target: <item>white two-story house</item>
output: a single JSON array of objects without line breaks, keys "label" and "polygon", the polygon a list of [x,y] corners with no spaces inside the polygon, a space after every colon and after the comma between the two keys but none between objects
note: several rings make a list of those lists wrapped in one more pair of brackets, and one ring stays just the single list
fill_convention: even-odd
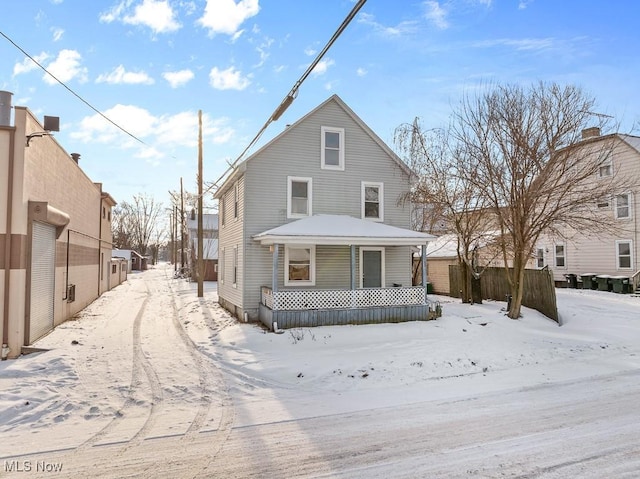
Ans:
[{"label": "white two-story house", "polygon": [[[596,276],[606,276],[629,279],[629,293],[640,285],[639,244],[640,225],[637,216],[640,204],[640,196],[637,191],[640,186],[640,137],[622,134],[600,135],[599,128],[590,128],[583,132],[583,145],[598,151],[598,144],[610,145],[611,152],[607,159],[599,168],[594,181],[609,181],[613,178],[618,191],[612,191],[610,195],[593,199],[597,214],[609,216],[614,222],[613,226],[596,232],[566,231],[563,238],[544,238],[537,244],[535,261],[538,268],[547,267],[552,270],[557,283],[567,282],[566,276],[575,275],[578,282],[584,275],[586,287],[596,287],[596,282],[592,282],[590,278]],[[629,185],[621,189],[620,184]]]},{"label": "white two-story house", "polygon": [[398,157],[338,96],[334,95],[294,123],[236,167],[216,193],[219,204],[219,261],[218,292],[220,304],[239,318],[248,321],[262,321],[268,328],[281,328],[337,324],[405,321],[427,319],[433,316],[426,293],[426,272],[421,286],[412,287],[412,255],[416,245],[423,245],[423,255],[432,236],[411,230],[411,206],[402,196],[409,191],[411,171]]}]

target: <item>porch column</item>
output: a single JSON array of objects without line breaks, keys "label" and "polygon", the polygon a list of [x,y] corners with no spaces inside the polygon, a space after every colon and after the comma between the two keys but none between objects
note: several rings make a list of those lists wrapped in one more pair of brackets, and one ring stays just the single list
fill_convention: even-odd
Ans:
[{"label": "porch column", "polygon": [[426,244],[422,244],[421,247],[421,252],[422,274],[422,282],[424,287],[425,297],[425,301],[426,303],[428,285],[427,281],[426,258]]},{"label": "porch column", "polygon": [[274,244],[272,249],[273,253],[272,260],[272,293],[276,293],[278,286],[278,266],[279,248],[279,244]]},{"label": "porch column", "polygon": [[356,280],[355,275],[356,262],[355,255],[355,245],[351,244],[353,245],[350,245],[350,286],[351,290],[355,290],[356,286],[355,285]]}]

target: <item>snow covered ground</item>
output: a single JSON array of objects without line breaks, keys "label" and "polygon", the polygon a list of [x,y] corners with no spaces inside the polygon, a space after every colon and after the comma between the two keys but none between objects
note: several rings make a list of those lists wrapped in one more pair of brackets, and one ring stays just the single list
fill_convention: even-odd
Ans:
[{"label": "snow covered ground", "polygon": [[[49,350],[0,363],[0,475],[36,471],[36,466],[64,468],[57,477],[75,477],[105,451],[102,469],[90,477],[150,477],[163,477],[136,456],[125,462],[127,468],[108,473],[110,462],[157,441],[154,451],[143,453],[151,462],[165,461],[166,477],[219,477],[210,470],[227,470],[225,477],[256,477],[280,470],[269,443],[281,444],[298,437],[291,449],[309,460],[285,473],[291,477],[575,477],[596,477],[604,459],[591,469],[583,456],[602,449],[600,433],[616,447],[606,464],[623,468],[617,477],[637,477],[639,443],[627,437],[640,437],[640,388],[640,297],[603,292],[570,289],[557,291],[561,326],[526,307],[520,321],[505,317],[504,303],[488,301],[481,305],[466,305],[442,296],[443,317],[433,322],[293,329],[276,335],[255,324],[238,323],[216,304],[215,283],[206,284],[205,298],[196,298],[196,284],[172,278],[173,267],[163,265],[143,273],[129,275],[129,281],[108,293],[34,345]],[[393,446],[381,443],[380,430],[417,444],[431,436],[427,430],[408,433],[407,416],[435,432],[443,419],[467,422],[451,433],[460,440],[448,446],[432,446],[435,456],[426,459],[407,450],[393,452],[394,460],[403,462],[390,469],[391,458],[373,456]],[[561,469],[555,456],[535,459],[540,450],[558,450],[558,442],[577,434],[578,422],[586,451],[569,449],[569,469]],[[564,428],[574,428],[569,434],[531,440],[537,449],[524,454],[520,436],[518,445],[500,446],[507,431],[529,430],[527,438]],[[488,423],[509,419],[509,426],[494,426],[497,439],[484,441],[464,429],[479,420],[468,411],[470,400]],[[167,457],[176,446],[161,442],[175,437],[195,450],[206,435],[207,453],[181,462]],[[254,455],[271,457],[272,465],[237,465],[238,458]],[[346,448],[338,460],[320,446],[325,439],[335,449]],[[316,424],[317,437],[307,429],[302,440],[298,436],[304,422]],[[471,442],[500,460],[472,454]],[[446,453],[463,449],[471,466]],[[570,414],[577,425],[559,427],[556,422]],[[602,417],[602,406],[616,409],[616,417]],[[267,427],[277,428],[276,440],[267,434]],[[352,438],[358,437],[359,450],[351,451]],[[585,405],[601,396],[604,402]],[[343,423],[344,443],[338,438]]]}]

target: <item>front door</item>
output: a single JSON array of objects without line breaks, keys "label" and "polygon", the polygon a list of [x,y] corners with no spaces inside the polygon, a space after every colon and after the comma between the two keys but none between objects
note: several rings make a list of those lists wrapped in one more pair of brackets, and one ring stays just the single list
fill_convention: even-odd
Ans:
[{"label": "front door", "polygon": [[381,288],[383,285],[383,249],[362,249],[361,252],[362,276],[362,288]]}]

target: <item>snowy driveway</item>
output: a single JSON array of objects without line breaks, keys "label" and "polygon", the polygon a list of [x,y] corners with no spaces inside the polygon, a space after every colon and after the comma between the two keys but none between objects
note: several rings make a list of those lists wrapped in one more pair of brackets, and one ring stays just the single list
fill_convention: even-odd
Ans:
[{"label": "snowy driveway", "polygon": [[233,320],[216,304],[214,285],[208,285],[203,299],[196,298],[194,284],[172,279],[172,269],[164,266],[128,277],[129,281],[108,293],[36,345],[52,350],[0,363],[0,477],[216,477],[232,478],[347,477],[351,478],[478,477],[564,478],[639,477],[640,458],[640,298],[588,291],[558,291],[562,328],[527,309],[520,322],[507,319],[497,303],[469,306],[451,302],[444,305],[444,317],[434,322],[292,330],[279,335]]}]

